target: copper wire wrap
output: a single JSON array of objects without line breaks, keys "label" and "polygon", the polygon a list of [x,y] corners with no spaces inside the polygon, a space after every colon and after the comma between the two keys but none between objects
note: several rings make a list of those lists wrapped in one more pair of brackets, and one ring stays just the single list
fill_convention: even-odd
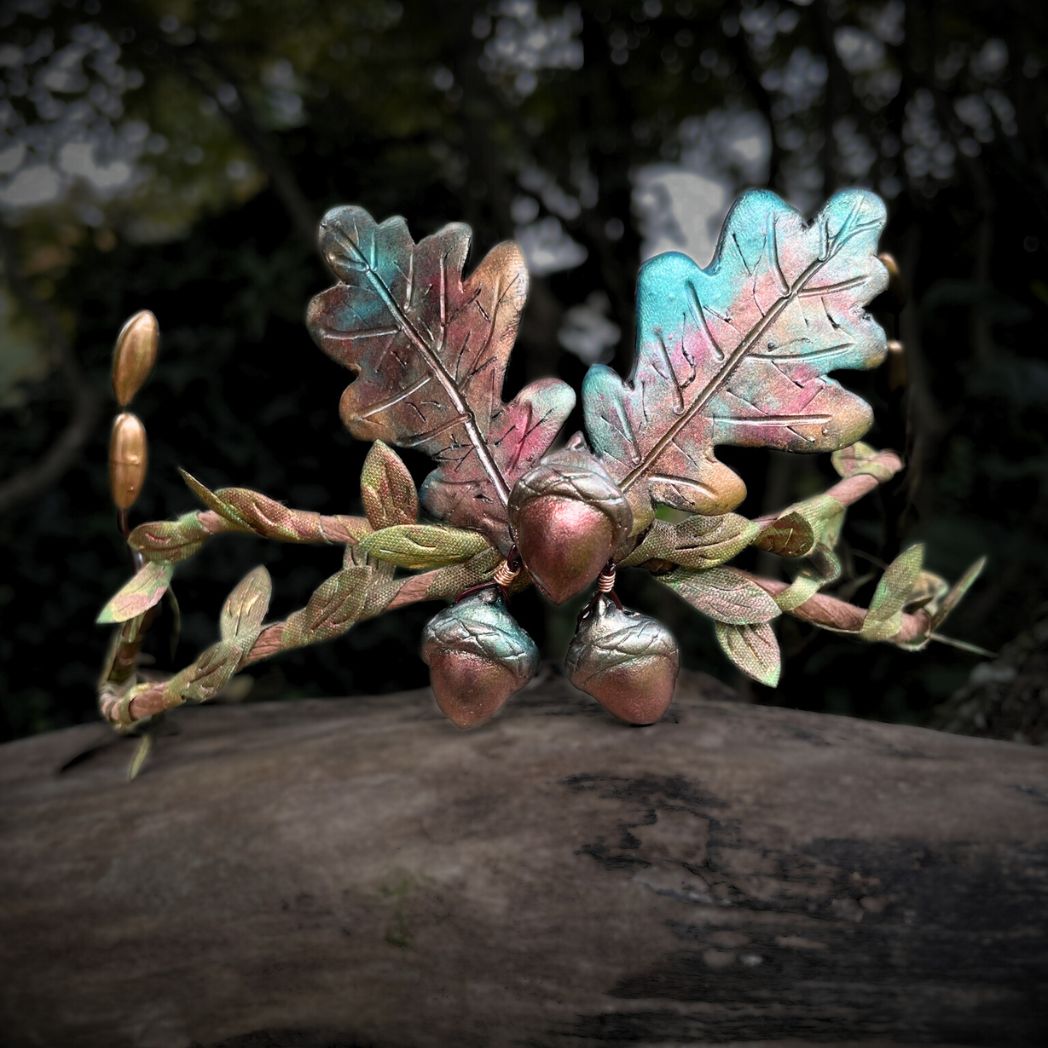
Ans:
[{"label": "copper wire wrap", "polygon": [[493,580],[496,584],[504,589],[510,587],[520,574],[520,566],[515,568],[511,566],[508,560],[503,560],[496,568],[493,576]]},{"label": "copper wire wrap", "polygon": [[456,603],[478,592],[495,586],[504,599],[507,598],[509,589],[518,577],[523,569],[523,563],[515,545],[496,568],[491,579],[468,587],[459,593],[455,599]]},{"label": "copper wire wrap", "polygon": [[613,563],[609,563],[601,572],[597,580],[597,591],[601,594],[610,594],[614,588],[616,580],[616,568]]}]

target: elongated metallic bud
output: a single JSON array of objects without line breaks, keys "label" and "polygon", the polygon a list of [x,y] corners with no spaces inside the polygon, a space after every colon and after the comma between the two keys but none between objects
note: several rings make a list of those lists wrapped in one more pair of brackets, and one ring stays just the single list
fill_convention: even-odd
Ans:
[{"label": "elongated metallic bud", "polygon": [[520,689],[533,675],[538,664],[538,653],[534,643],[507,611],[497,590],[490,587],[462,600],[441,612],[430,621],[423,634],[422,657],[430,667],[432,687],[440,710],[459,728],[471,728],[486,722],[500,710],[510,696]]},{"label": "elongated metallic bud", "polygon": [[892,391],[906,386],[908,369],[904,344],[900,340],[890,339],[887,344],[888,354],[888,364],[889,386]]},{"label": "elongated metallic bud", "polygon": [[114,419],[111,433],[109,457],[110,490],[112,499],[118,509],[127,510],[135,503],[142,489],[148,466],[148,447],[145,427],[137,416],[129,412],[123,412]]},{"label": "elongated metallic bud", "polygon": [[135,314],[126,321],[117,338],[113,354],[112,385],[117,402],[122,407],[129,405],[148,377],[156,361],[159,342],[159,331],[157,319],[151,311],[144,310]]},{"label": "elongated metallic bud", "polygon": [[907,298],[907,289],[903,281],[900,268],[894,256],[886,252],[881,252],[877,256],[888,272],[889,280],[889,293],[896,306],[900,308],[906,304]]},{"label": "elongated metallic bud", "polygon": [[581,622],[566,656],[566,668],[572,683],[595,698],[612,714],[628,723],[642,725],[654,723],[663,716],[673,697],[679,665],[679,653],[675,640],[667,629],[649,616],[618,607],[612,600],[601,594]]}]

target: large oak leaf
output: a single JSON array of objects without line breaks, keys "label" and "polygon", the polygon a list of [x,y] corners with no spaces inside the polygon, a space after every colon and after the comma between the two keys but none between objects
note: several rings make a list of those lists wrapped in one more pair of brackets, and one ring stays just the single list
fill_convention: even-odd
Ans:
[{"label": "large oak leaf", "polygon": [[450,225],[415,244],[402,217],[390,218],[378,225],[362,208],[350,206],[330,210],[321,223],[320,249],[339,283],[312,300],[306,317],[310,332],[324,351],[358,375],[342,396],[340,414],[354,437],[421,449],[439,463],[422,487],[422,503],[432,515],[452,523],[485,531],[504,551],[510,543],[505,506],[515,481],[547,452],[573,405],[575,396],[568,385],[554,378],[531,383],[508,404],[501,399],[503,382],[527,291],[527,274],[519,247],[507,242],[494,247],[467,278],[462,275],[472,234],[466,225]]}]

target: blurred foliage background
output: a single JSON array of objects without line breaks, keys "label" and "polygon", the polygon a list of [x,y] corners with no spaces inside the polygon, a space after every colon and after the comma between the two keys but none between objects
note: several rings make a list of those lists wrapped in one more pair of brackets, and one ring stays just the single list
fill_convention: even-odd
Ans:
[{"label": "blurred foliage background", "polygon": [[[840,186],[869,185],[887,200],[891,217],[883,246],[900,261],[909,303],[876,302],[883,324],[905,344],[905,362],[845,381],[873,401],[878,421],[867,440],[905,453],[905,477],[851,512],[846,534],[856,601],[869,597],[867,574],[916,539],[929,543],[928,566],[951,579],[985,551],[990,569],[949,625],[951,633],[994,649],[1018,639],[1043,612],[1048,319],[1048,7],[1020,0],[743,0],[584,0],[564,5],[525,0],[478,3],[131,0],[21,0],[3,5],[0,20],[0,214],[5,285],[0,302],[0,543],[0,732],[11,737],[94,717],[94,681],[107,638],[93,617],[130,572],[106,493],[110,346],[125,317],[143,307],[156,312],[162,329],[161,364],[134,406],[151,433],[151,475],[134,520],[165,518],[194,507],[174,468],[181,464],[210,486],[248,485],[303,509],[353,512],[364,451],[339,426],[336,403],[348,377],[312,345],[301,320],[307,298],[331,282],[313,246],[317,220],[331,204],[357,201],[378,217],[403,213],[417,237],[455,219],[472,224],[478,252],[510,236],[523,244],[533,284],[509,385],[554,372],[575,385],[595,359],[630,368],[634,274],[643,257],[676,246],[706,262],[730,199],[745,185],[768,185],[809,213]],[[967,681],[978,659],[942,645],[916,656],[783,623],[784,681],[776,693],[741,683],[716,651],[709,625],[639,580],[622,585],[629,604],[657,612],[678,632],[687,665],[716,672],[762,702],[922,723]],[[416,643],[430,605],[357,626],[344,640],[256,667],[251,699],[393,690],[425,683]],[[177,652],[168,651],[161,623],[154,654],[162,667],[182,665],[213,638],[221,599],[253,563],[266,562],[275,577],[274,615],[290,613],[337,564],[338,554],[231,537],[214,542],[175,577],[185,621]],[[750,484],[745,513],[774,509],[829,483],[827,462],[726,449]],[[529,594],[514,609],[554,660],[567,647],[574,611],[545,608]]]}]

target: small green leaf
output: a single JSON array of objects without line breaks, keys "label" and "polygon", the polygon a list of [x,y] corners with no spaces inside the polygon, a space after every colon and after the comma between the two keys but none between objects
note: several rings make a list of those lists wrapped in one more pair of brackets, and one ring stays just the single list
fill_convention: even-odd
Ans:
[{"label": "small green leaf", "polygon": [[247,520],[237,511],[236,507],[221,497],[220,493],[212,491],[185,470],[180,468],[178,472],[192,493],[207,507],[234,525],[247,531],[255,530]]},{"label": "small green leaf", "polygon": [[824,583],[817,574],[803,569],[788,587],[773,598],[782,612],[791,612],[805,603],[821,589]]},{"label": "small green leaf", "polygon": [[830,495],[824,493],[793,505],[764,527],[754,545],[765,551],[791,558],[810,556],[817,547],[834,548],[838,541],[845,513],[845,507]]},{"label": "small green leaf", "polygon": [[231,592],[224,603],[220,617],[220,634],[223,641],[251,635],[253,641],[260,631],[272,596],[272,582],[268,571],[263,565],[250,571]]},{"label": "small green leaf", "polygon": [[808,555],[816,544],[816,532],[809,520],[801,513],[796,511],[788,511],[777,518],[764,528],[755,544],[764,551],[785,557],[802,557]]},{"label": "small green leaf", "polygon": [[433,568],[465,561],[491,546],[488,539],[479,532],[442,525],[405,524],[384,528],[364,537],[357,543],[357,550],[371,557],[403,568],[418,569]]},{"label": "small green leaf", "polygon": [[715,567],[731,559],[752,543],[762,529],[760,525],[738,514],[726,513],[710,516],[695,514],[673,524],[657,518],[648,529],[640,543],[620,562],[622,566],[636,566],[650,560],[666,560],[678,565],[698,570]]},{"label": "small green leaf", "polygon": [[942,598],[938,604],[932,617],[931,630],[937,630],[952,612],[966,594],[972,585],[978,579],[987,562],[987,557],[982,557],[968,568],[961,577]]},{"label": "small green leaf", "polygon": [[173,521],[162,521],[143,523],[132,530],[128,538],[128,544],[148,560],[162,560],[174,563],[190,558],[200,550],[208,536],[206,531],[200,524],[195,511]]},{"label": "small green leaf", "polygon": [[924,608],[930,610],[936,607],[949,590],[949,586],[945,579],[933,572],[923,569],[919,574],[906,600],[905,610],[912,611]]},{"label": "small green leaf", "polygon": [[890,479],[897,471],[887,466],[879,457],[882,453],[866,443],[860,441],[831,454],[832,465],[840,476],[844,478],[863,474],[872,476],[882,483]]},{"label": "small green leaf", "polygon": [[365,566],[345,568],[327,579],[316,588],[304,610],[304,623],[309,634],[315,637],[340,634],[351,624],[359,620],[363,612],[369,583],[374,573]]},{"label": "small green leaf", "polygon": [[674,526],[673,549],[668,559],[683,567],[694,569],[704,569],[716,567],[736,556],[752,542],[760,532],[760,525],[738,514],[728,513],[715,516],[695,515]]},{"label": "small green leaf", "polygon": [[100,624],[109,624],[125,622],[142,614],[160,601],[167,590],[174,572],[174,564],[162,562],[149,562],[142,567],[110,600],[101,611],[96,621]]},{"label": "small green leaf", "polygon": [[[619,566],[624,567],[639,566],[650,560],[667,560],[674,549],[674,523],[657,516],[645,531],[640,541],[629,554],[618,561]],[[664,507],[659,507],[658,514],[677,513]]]},{"label": "small green leaf", "polygon": [[167,682],[166,691],[182,700],[202,703],[215,697],[235,674],[246,652],[244,644],[238,639],[221,640],[204,651],[192,664],[181,671]]},{"label": "small green leaf", "polygon": [[140,774],[151,752],[153,744],[153,734],[147,729],[140,737],[134,753],[127,769],[127,781],[134,781]]},{"label": "small green leaf", "polygon": [[716,638],[722,650],[737,668],[756,681],[769,687],[776,687],[779,681],[781,668],[781,653],[774,631],[769,623],[734,625],[716,621],[715,626]]},{"label": "small green leaf", "polygon": [[679,569],[657,578],[703,614],[716,621],[736,625],[763,623],[778,617],[780,610],[774,599],[752,579],[733,568],[723,566],[700,572]]},{"label": "small green leaf", "polygon": [[182,616],[181,607],[173,587],[169,587],[165,595],[171,617],[169,642],[170,658],[174,660],[181,635],[182,627]]},{"label": "small green leaf", "polygon": [[803,604],[827,585],[837,580],[841,573],[841,561],[833,550],[825,547],[817,547],[811,554],[811,562],[802,569],[790,585],[774,597],[779,608],[784,612],[791,612]]},{"label": "small green leaf", "polygon": [[376,441],[369,451],[362,470],[360,483],[362,500],[368,521],[375,530],[402,524],[413,524],[417,521],[419,509],[418,494],[410,473],[401,459],[391,448],[381,441]]},{"label": "small green leaf", "polygon": [[889,565],[877,586],[859,634],[866,641],[887,641],[896,635],[902,627],[904,608],[921,572],[923,561],[924,548],[922,544],[917,544],[907,549]]}]

